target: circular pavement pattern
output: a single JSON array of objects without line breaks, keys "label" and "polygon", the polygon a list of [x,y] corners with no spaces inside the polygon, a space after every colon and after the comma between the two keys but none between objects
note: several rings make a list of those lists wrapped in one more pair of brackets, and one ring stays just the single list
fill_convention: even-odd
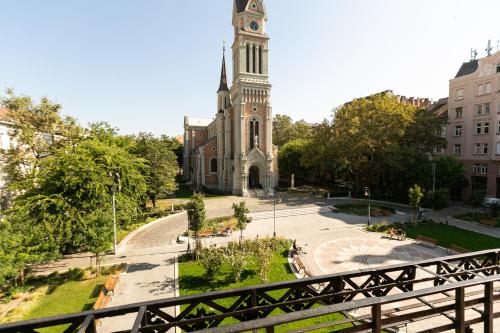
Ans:
[{"label": "circular pavement pattern", "polygon": [[345,238],[323,242],[314,247],[312,255],[316,264],[323,274],[327,274],[371,268],[381,266],[385,266],[429,259],[440,256],[441,250],[428,248],[414,243],[410,241],[404,241],[400,242],[382,238],[380,239],[370,239],[358,237],[352,238]]}]

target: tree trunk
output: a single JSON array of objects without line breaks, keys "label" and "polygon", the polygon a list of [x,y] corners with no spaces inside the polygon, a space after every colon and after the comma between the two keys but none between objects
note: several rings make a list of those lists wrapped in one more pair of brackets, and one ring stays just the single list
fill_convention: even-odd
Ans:
[{"label": "tree trunk", "polygon": [[20,271],[20,278],[21,286],[24,286],[25,284],[25,271],[26,270],[22,269]]},{"label": "tree trunk", "polygon": [[100,261],[99,254],[96,253],[96,276],[99,277],[101,276],[100,267]]},{"label": "tree trunk", "polygon": [[151,199],[153,207],[154,208],[156,208],[156,200],[157,202],[156,197],[152,197]]}]

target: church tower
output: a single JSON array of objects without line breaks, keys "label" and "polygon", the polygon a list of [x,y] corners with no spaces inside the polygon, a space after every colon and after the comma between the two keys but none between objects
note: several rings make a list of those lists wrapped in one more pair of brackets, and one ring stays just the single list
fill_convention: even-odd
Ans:
[{"label": "church tower", "polygon": [[271,85],[269,81],[268,52],[269,38],[266,33],[266,28],[267,15],[264,0],[234,0],[232,24],[234,28],[234,42],[232,46],[233,56],[233,84],[230,92],[234,115],[234,158],[233,193],[240,195],[248,195],[249,190],[263,190],[267,196],[273,194],[277,181],[277,150],[272,144],[272,109],[270,99]]}]

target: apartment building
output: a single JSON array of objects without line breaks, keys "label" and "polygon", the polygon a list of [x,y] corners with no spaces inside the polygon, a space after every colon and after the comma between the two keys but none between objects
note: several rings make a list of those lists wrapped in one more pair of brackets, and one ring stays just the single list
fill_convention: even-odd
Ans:
[{"label": "apartment building", "polygon": [[455,156],[464,164],[466,177],[470,183],[465,195],[475,191],[485,191],[489,197],[500,197],[500,51],[494,54],[483,58],[463,63],[456,75],[449,83],[448,116],[448,127],[446,135],[448,142],[447,153]]}]

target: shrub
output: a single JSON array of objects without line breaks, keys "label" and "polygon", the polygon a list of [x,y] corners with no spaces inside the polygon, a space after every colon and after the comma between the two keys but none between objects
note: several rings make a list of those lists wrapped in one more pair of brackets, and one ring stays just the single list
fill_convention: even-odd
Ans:
[{"label": "shrub", "polygon": [[244,248],[233,242],[230,242],[227,247],[223,248],[224,257],[230,268],[230,277],[233,282],[239,282],[243,271],[245,267],[248,262],[249,252]]},{"label": "shrub", "polygon": [[220,271],[223,263],[223,254],[221,250],[212,245],[212,246],[203,249],[199,251],[199,261],[204,268],[206,273],[207,280],[212,281],[215,277]]}]

